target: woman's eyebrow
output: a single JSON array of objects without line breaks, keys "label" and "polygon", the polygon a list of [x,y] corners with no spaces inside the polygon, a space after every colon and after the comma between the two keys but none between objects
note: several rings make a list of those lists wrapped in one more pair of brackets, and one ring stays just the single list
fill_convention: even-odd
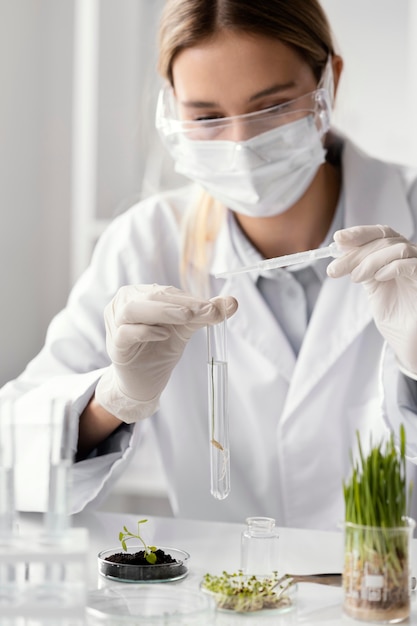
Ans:
[{"label": "woman's eyebrow", "polygon": [[189,100],[191,101],[180,101],[180,104],[185,107],[198,108],[209,108],[216,107],[220,106],[219,103],[206,101],[193,101]]},{"label": "woman's eyebrow", "polygon": [[276,94],[280,92],[285,91],[295,86],[295,81],[289,81],[288,83],[275,85],[260,91],[250,97],[249,102],[251,102],[260,98]]},{"label": "woman's eyebrow", "polygon": [[[252,102],[264,97],[282,92],[294,87],[296,82],[291,81],[290,82],[283,84],[274,85],[258,92],[254,94],[249,98],[248,102]],[[221,105],[217,102],[213,101],[191,100],[185,100],[181,101],[181,105],[185,107],[196,108],[211,108],[218,107]]]}]

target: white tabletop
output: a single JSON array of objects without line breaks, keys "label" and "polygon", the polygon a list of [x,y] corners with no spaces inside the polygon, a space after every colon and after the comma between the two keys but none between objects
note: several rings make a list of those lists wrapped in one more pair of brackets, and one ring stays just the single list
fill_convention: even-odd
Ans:
[{"label": "white tabletop", "polygon": [[[101,550],[114,547],[120,549],[118,535],[124,525],[133,530],[137,527],[137,520],[147,517],[148,522],[142,529],[147,544],[181,548],[191,554],[188,577],[174,584],[196,589],[205,573],[220,573],[224,570],[231,572],[238,570],[240,565],[240,537],[245,524],[238,524],[200,521],[148,516],[141,513],[137,515],[92,512],[76,515],[72,521],[73,526],[87,528],[89,532],[88,586],[92,590],[108,585],[122,585],[126,584],[109,581],[97,573],[97,555]],[[343,559],[343,533],[338,531],[332,532],[279,528],[280,551],[278,569],[279,573],[306,574],[325,572],[341,572]],[[359,624],[342,614],[342,589],[309,583],[298,584],[297,606],[295,610],[285,614],[269,618],[244,615],[225,616],[219,613],[216,624],[223,626],[258,626],[263,625],[286,626],[298,624],[305,626],[321,625],[332,626],[350,623]],[[21,519],[21,527],[25,530],[39,527],[41,516],[25,514]],[[417,602],[414,591],[412,595],[412,611],[409,624],[417,624]],[[417,539],[412,540],[412,571],[417,573]]]}]

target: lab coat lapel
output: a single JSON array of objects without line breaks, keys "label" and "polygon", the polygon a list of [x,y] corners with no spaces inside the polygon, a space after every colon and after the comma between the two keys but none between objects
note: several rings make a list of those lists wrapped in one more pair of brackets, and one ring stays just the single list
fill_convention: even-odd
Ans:
[{"label": "lab coat lapel", "polygon": [[[247,341],[259,353],[279,369],[280,373],[288,383],[291,381],[296,361],[294,353],[288,341],[256,286],[251,277],[245,275],[227,280],[222,290],[222,294],[234,295],[240,304],[237,313],[228,320],[228,331],[237,333],[241,341]],[[256,311],[256,319],[251,318],[245,311]]]},{"label": "lab coat lapel", "polygon": [[299,355],[287,399],[285,414],[284,420],[302,403],[312,389],[321,382],[337,359],[341,357],[348,347],[372,320],[372,316],[366,293],[362,285],[353,284],[347,276],[339,279],[325,279],[305,336]]}]

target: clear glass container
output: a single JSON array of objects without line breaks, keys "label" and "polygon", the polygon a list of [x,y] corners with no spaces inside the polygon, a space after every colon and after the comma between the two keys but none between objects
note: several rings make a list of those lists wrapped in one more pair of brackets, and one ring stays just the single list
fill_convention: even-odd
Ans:
[{"label": "clear glass container", "polygon": [[128,586],[112,587],[90,592],[87,605],[88,625],[108,624],[112,626],[123,626],[127,624],[145,626],[184,626],[199,626],[213,624],[215,620],[216,607],[214,599],[205,595],[194,589],[182,588],[177,585],[170,587],[166,585],[146,585],[133,588]]},{"label": "clear glass container", "polygon": [[374,527],[345,522],[344,533],[344,557],[343,588],[344,594],[343,611],[348,616],[361,621],[384,623],[397,623],[408,619],[410,614],[410,585],[411,581],[410,562],[410,543],[416,522],[410,518],[404,518],[404,526],[396,527]]},{"label": "clear glass container", "polygon": [[275,519],[267,517],[250,517],[246,519],[247,527],[242,533],[241,538],[241,569],[245,575],[259,575],[263,576],[272,574],[274,571],[278,571],[278,545],[279,537],[277,529],[275,526]]},{"label": "clear glass container", "polygon": [[[106,578],[122,582],[133,583],[155,583],[170,582],[181,579],[186,577],[188,573],[188,563],[190,556],[186,551],[175,548],[157,546],[174,559],[173,563],[140,565],[117,563],[107,560],[110,557],[121,552],[120,548],[114,548],[101,551],[98,555],[98,570],[100,574]],[[142,546],[135,546],[131,545],[126,549],[126,554],[133,554],[142,549]]]}]

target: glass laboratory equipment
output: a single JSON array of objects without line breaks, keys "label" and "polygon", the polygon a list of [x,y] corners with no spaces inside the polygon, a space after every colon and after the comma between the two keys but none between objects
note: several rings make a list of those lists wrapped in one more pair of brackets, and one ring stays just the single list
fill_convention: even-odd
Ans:
[{"label": "glass laboratory equipment", "polygon": [[221,500],[227,497],[230,491],[230,462],[228,408],[228,375],[227,352],[227,322],[226,317],[221,323],[207,327],[208,361],[208,407],[211,485],[211,494],[217,499]]},{"label": "glass laboratory equipment", "polygon": [[250,575],[263,576],[270,575],[274,572],[278,571],[278,547],[279,537],[277,529],[275,525],[275,519],[268,517],[248,517],[246,520],[247,528],[242,532],[241,539],[241,569],[244,574]]},{"label": "glass laboratory equipment", "polygon": [[412,518],[404,518],[404,525],[398,527],[366,526],[349,522],[344,523],[344,556],[343,589],[344,593],[343,610],[344,614],[359,621],[385,623],[396,623],[409,620],[411,608],[411,593],[410,589],[412,553],[411,541],[416,524]]},{"label": "glass laboratory equipment", "polygon": [[47,602],[52,606],[60,605],[68,610],[69,614],[84,611],[86,598],[85,579],[85,564],[87,541],[85,529],[70,528],[71,498],[71,473],[77,421],[72,419],[70,403],[63,398],[55,398],[52,404],[49,422],[49,479],[48,504],[44,519],[44,528],[39,539],[42,552],[50,558],[41,559],[39,563],[31,562],[30,569],[32,581],[36,583],[36,596],[38,603]]},{"label": "glass laboratory equipment", "polygon": [[53,401],[50,419],[50,450],[48,508],[45,517],[45,536],[50,541],[63,535],[69,527],[70,513],[70,473],[73,459],[74,431],[76,420],[71,420],[71,405],[63,399],[57,398]]},{"label": "glass laboratory equipment", "polygon": [[[0,575],[12,572],[9,588],[15,593],[10,593],[6,601],[1,600],[1,591],[5,588],[0,578],[0,614],[4,620],[33,620],[33,623],[50,623],[56,626],[76,626],[84,624],[87,591],[88,555],[88,534],[86,528],[71,528],[69,523],[70,505],[70,477],[75,421],[71,419],[70,407],[64,400],[58,399],[52,403],[50,411],[39,412],[33,420],[22,417],[21,413],[13,415],[13,431],[0,427],[0,437],[4,442],[6,432],[8,442],[15,433],[16,444],[20,442],[19,433],[21,428],[23,441],[33,441],[33,445],[49,446],[49,454],[45,463],[45,479],[49,481],[49,492],[46,512],[41,527],[34,529],[30,524],[26,526],[23,515],[19,521],[19,527],[7,544],[2,545],[0,551]],[[12,478],[9,456],[4,453],[4,448],[0,441],[0,467],[6,466],[7,472],[0,473],[0,477],[7,475],[7,486],[11,485],[8,495],[8,503],[13,503],[16,496],[16,486]],[[25,455],[25,448],[20,449],[18,444],[13,464],[18,468],[21,455]],[[3,515],[3,527],[10,528],[11,520]],[[2,407],[0,424],[4,426],[4,407]],[[14,623],[28,623],[27,621],[9,622]]]},{"label": "glass laboratory equipment", "polygon": [[255,264],[242,267],[215,274],[216,278],[223,277],[227,277],[253,271],[262,271],[285,267],[302,263],[309,263],[319,259],[331,257],[336,258],[344,254],[335,241],[328,246],[306,251],[289,254],[260,261]]},{"label": "glass laboratory equipment", "polygon": [[87,613],[89,626],[181,626],[208,626],[217,622],[216,617],[216,607],[213,598],[199,592],[199,590],[176,585],[172,587],[161,584],[148,584],[138,587],[118,584],[89,592]]}]

